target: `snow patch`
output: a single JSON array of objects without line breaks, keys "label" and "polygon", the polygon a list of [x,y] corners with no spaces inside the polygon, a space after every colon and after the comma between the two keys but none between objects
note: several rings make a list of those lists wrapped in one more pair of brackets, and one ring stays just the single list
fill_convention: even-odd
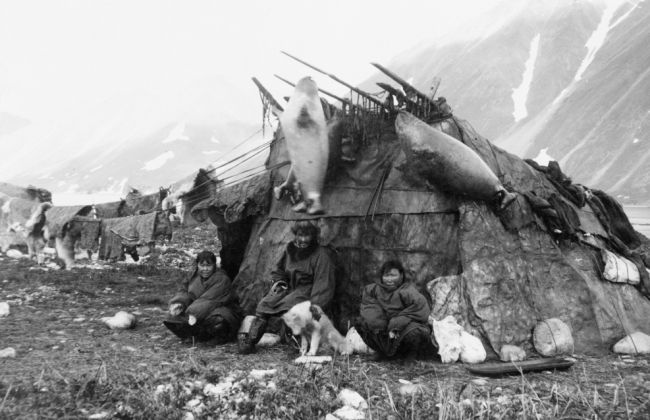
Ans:
[{"label": "snow patch", "polygon": [[167,161],[171,159],[175,156],[173,151],[166,151],[166,152],[147,162],[145,164],[142,169],[148,171],[152,171],[161,168]]},{"label": "snow patch", "polygon": [[587,41],[585,45],[587,48],[587,53],[576,73],[572,82],[554,99],[553,104],[556,104],[566,97],[569,92],[575,87],[575,83],[581,80],[584,73],[592,62],[605,40],[607,35],[611,29],[619,24],[636,8],[638,4],[636,4],[615,22],[610,24],[614,14],[624,0],[614,0],[609,2],[602,15],[601,20],[589,39]]},{"label": "snow patch", "polygon": [[585,45],[588,49],[587,53],[575,75],[574,80],[577,81],[581,80],[582,76],[595,57],[596,54],[603,44],[610,28],[610,23],[616,10],[619,6],[618,2],[611,2],[605,9],[598,25],[596,29],[587,41]]},{"label": "snow patch", "polygon": [[220,144],[221,142],[213,136],[212,136],[210,140],[211,142],[216,144]]},{"label": "snow patch", "polygon": [[549,148],[543,148],[533,160],[540,165],[545,166],[547,166],[550,161],[556,160],[551,156],[547,153],[548,149]]},{"label": "snow patch", "polygon": [[174,127],[169,133],[167,137],[162,141],[163,144],[172,142],[177,141],[190,141],[189,137],[185,134],[186,122],[181,122]]},{"label": "snow patch", "polygon": [[634,144],[638,143],[640,140],[637,138],[636,138],[631,142]]},{"label": "snow patch", "polygon": [[210,155],[215,154],[219,152],[219,150],[213,150],[209,151],[203,151],[201,152],[205,155]]},{"label": "snow patch", "polygon": [[89,170],[90,174],[91,173],[95,172],[103,167],[103,165],[101,164]]},{"label": "snow patch", "polygon": [[541,36],[539,33],[531,40],[529,56],[526,62],[521,84],[518,88],[513,89],[512,96],[514,104],[513,116],[516,122],[520,121],[528,116],[526,104],[533,77],[536,60],[538,55],[540,38]]}]

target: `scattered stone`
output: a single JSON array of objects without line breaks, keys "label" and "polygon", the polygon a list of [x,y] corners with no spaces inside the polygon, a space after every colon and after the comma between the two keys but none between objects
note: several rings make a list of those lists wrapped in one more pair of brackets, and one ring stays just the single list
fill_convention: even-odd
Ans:
[{"label": "scattered stone", "polygon": [[159,398],[163,394],[172,392],[173,388],[172,384],[167,383],[169,384],[161,384],[157,386],[154,392],[154,397]]},{"label": "scattered stone", "polygon": [[265,370],[253,369],[249,374],[250,377],[257,380],[261,380],[265,378],[267,376],[272,376],[276,374],[277,373],[277,369],[271,369]]},{"label": "scattered stone", "polygon": [[112,317],[104,317],[100,320],[107,325],[111,329],[129,329],[134,328],[136,324],[136,320],[135,316],[127,312],[123,311],[119,311]]},{"label": "scattered stone", "polygon": [[408,381],[404,381],[400,380],[401,384],[399,388],[399,393],[402,395],[413,395],[423,391],[423,385],[419,384],[412,383]]},{"label": "scattered stone", "polygon": [[8,303],[6,302],[0,302],[0,318],[8,316],[10,313],[10,307]]},{"label": "scattered stone", "polygon": [[471,381],[474,384],[478,386],[486,386],[488,383],[488,381],[484,379],[475,379]]},{"label": "scattered stone", "polygon": [[0,351],[0,358],[14,358],[16,357],[16,353],[15,349],[11,347],[8,347]]},{"label": "scattered stone", "polygon": [[124,346],[123,345],[122,350],[133,352],[137,352],[137,349],[131,346]]},{"label": "scattered stone", "polygon": [[14,249],[11,249],[6,252],[6,256],[15,259],[27,258],[29,257],[18,250]]},{"label": "scattered stone", "polygon": [[571,331],[568,325],[558,318],[552,318],[541,321],[537,324],[533,333],[533,341],[535,349],[543,356],[553,356],[563,354],[571,354],[574,350],[574,342]]},{"label": "scattered stone", "polygon": [[73,322],[82,322],[86,320],[86,318],[84,317],[77,317],[79,318],[75,318],[74,317]]},{"label": "scattered stone", "polygon": [[500,351],[500,360],[504,362],[517,361],[522,361],[526,359],[526,354],[525,350],[520,347],[512,345],[503,345]]},{"label": "scattered stone", "polygon": [[345,388],[338,393],[338,398],[343,404],[359,410],[365,410],[369,407],[366,401],[360,394],[353,390]]},{"label": "scattered stone", "polygon": [[364,412],[353,408],[348,406],[345,406],[326,416],[326,419],[341,420],[364,420],[366,416]]},{"label": "scattered stone", "polygon": [[613,352],[621,354],[650,354],[650,336],[640,331],[636,331],[617,342],[613,347]]},{"label": "scattered stone", "polygon": [[328,363],[332,361],[332,357],[330,356],[312,356],[304,355],[306,356],[301,356],[295,359],[294,362],[296,364],[304,364],[308,365],[313,364],[321,364]]},{"label": "scattered stone", "polygon": [[110,413],[108,412],[103,411],[95,414],[90,415],[88,418],[90,420],[98,420],[105,419],[110,417]]}]

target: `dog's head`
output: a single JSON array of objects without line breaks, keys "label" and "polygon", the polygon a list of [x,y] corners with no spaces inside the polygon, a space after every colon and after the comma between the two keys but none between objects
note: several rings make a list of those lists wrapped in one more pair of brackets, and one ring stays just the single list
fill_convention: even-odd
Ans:
[{"label": "dog's head", "polygon": [[306,329],[308,325],[314,322],[314,318],[311,311],[312,306],[310,301],[306,301],[297,304],[291,308],[288,312],[283,315],[282,318],[285,323],[292,331],[293,335],[299,335],[302,331]]}]

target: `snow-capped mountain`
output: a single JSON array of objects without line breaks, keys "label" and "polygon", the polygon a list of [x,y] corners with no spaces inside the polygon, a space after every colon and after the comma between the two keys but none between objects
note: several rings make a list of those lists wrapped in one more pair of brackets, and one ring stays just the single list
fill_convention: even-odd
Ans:
[{"label": "snow-capped mountain", "polygon": [[[255,92],[240,92],[231,84],[212,78],[187,84],[184,90],[171,96],[167,94],[163,97],[151,92],[120,92],[88,109],[83,110],[64,123],[54,122],[33,123],[14,116],[0,115],[5,120],[13,122],[12,126],[2,124],[3,130],[0,134],[0,154],[3,158],[0,167],[0,179],[20,185],[34,184],[54,192],[55,204],[57,192],[73,192],[84,193],[107,192],[123,196],[127,186],[149,191],[171,184],[195,172],[200,168],[218,164],[221,160],[235,157],[263,141],[261,129],[260,104]],[[245,140],[244,145],[234,148]],[[266,137],[270,135],[267,128]]]},{"label": "snow-capped mountain", "polygon": [[[580,183],[607,191],[626,203],[650,203],[650,43],[650,4],[646,1],[550,1],[534,0],[526,2],[504,2],[480,22],[467,28],[476,35],[468,40],[450,43],[442,40],[407,51],[389,63],[388,67],[425,93],[429,93],[432,78],[437,75],[443,79],[437,94],[446,97],[457,115],[470,121],[478,131],[498,145],[522,157],[558,160],[564,172]],[[362,86],[376,92],[375,80],[389,81],[382,75],[376,75]]]}]

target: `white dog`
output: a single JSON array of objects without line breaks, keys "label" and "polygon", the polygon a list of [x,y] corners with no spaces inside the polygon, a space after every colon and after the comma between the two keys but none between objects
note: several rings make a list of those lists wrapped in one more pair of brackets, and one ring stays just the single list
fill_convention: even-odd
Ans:
[{"label": "white dog", "polygon": [[331,346],[336,352],[346,355],[352,354],[352,345],[336,330],[331,321],[318,305],[312,305],[310,301],[298,303],[282,316],[282,319],[291,330],[294,335],[300,335],[301,339],[301,355],[307,355],[312,356],[316,355],[318,349],[321,341]]}]

